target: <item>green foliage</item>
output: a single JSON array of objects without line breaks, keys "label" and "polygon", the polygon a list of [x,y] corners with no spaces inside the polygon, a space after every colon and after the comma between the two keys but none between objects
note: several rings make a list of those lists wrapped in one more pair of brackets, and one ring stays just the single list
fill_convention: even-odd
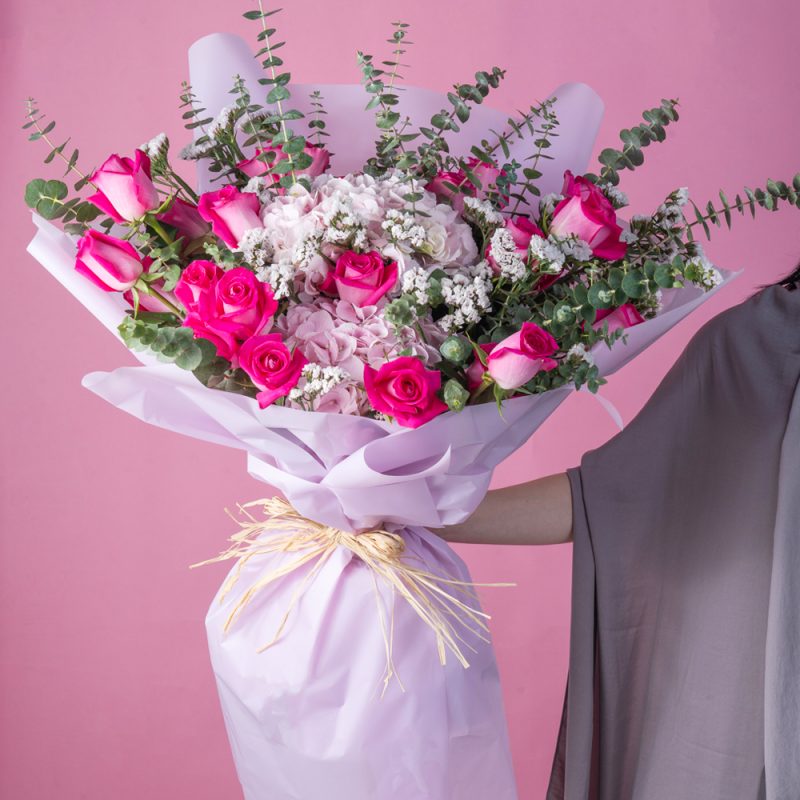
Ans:
[{"label": "green foliage", "polygon": [[633,170],[642,165],[645,159],[642,150],[652,142],[663,142],[666,137],[666,129],[669,124],[678,120],[677,101],[663,99],[659,107],[643,111],[644,122],[630,129],[624,129],[619,133],[623,144],[622,150],[607,148],[600,153],[599,159],[603,167],[597,180],[615,185],[619,184],[619,171],[626,169]]},{"label": "green foliage", "polygon": [[251,397],[255,397],[258,391],[246,373],[240,369],[234,369],[228,360],[218,356],[203,363],[192,372],[201,383],[209,388],[240,394]]},{"label": "green foliage", "polygon": [[445,359],[455,364],[463,364],[469,359],[472,354],[472,347],[469,341],[465,337],[458,335],[450,335],[440,346],[440,352]]},{"label": "green foliage", "polygon": [[443,398],[449,409],[455,411],[461,411],[466,405],[470,397],[470,395],[466,388],[455,378],[451,378],[445,384],[443,391]]},{"label": "green foliage", "polygon": [[100,216],[100,211],[94,204],[75,198],[68,199],[68,186],[61,181],[55,180],[34,179],[27,184],[25,190],[25,201],[28,206],[46,219],[51,220],[59,219],[66,224],[72,224],[81,233],[85,230],[86,224]]},{"label": "green foliage", "polygon": [[732,212],[736,211],[743,216],[749,212],[752,217],[756,217],[756,209],[761,208],[768,211],[777,211],[781,203],[788,203],[800,209],[800,172],[794,176],[791,182],[768,180],[764,188],[751,189],[746,186],[741,194],[737,194],[731,203],[723,191],[719,191],[720,203],[718,207],[710,200],[703,209],[692,202],[694,218],[687,226],[687,233],[690,239],[694,238],[694,230],[697,226],[701,227],[707,239],[711,238],[711,225],[721,227],[723,223],[730,229],[732,222]]},{"label": "green foliage", "polygon": [[309,129],[313,132],[316,137],[316,143],[319,147],[323,145],[323,138],[330,137],[326,129],[326,123],[324,118],[328,113],[325,109],[321,92],[317,89],[312,92],[310,99],[312,110],[308,124]]},{"label": "green foliage", "polygon": [[129,316],[120,324],[118,330],[123,340],[130,349],[136,351],[146,350],[155,354],[159,360],[175,364],[183,369],[193,371],[213,361],[217,355],[216,347],[208,340],[200,338],[195,339],[192,329],[178,325],[178,320],[171,314],[142,314],[137,317]]}]

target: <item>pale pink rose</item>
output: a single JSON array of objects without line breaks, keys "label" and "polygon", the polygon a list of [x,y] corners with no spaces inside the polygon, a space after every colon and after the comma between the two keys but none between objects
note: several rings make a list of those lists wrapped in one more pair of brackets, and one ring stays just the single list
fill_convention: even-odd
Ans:
[{"label": "pale pink rose", "polygon": [[366,365],[364,372],[364,383],[368,398],[374,409],[396,419],[399,424],[405,427],[416,428],[447,410],[447,405],[437,396],[441,383],[441,373],[431,370],[427,370],[420,360],[413,357],[404,356],[385,363],[377,371]]},{"label": "pale pink rose", "polygon": [[130,243],[95,230],[89,230],[78,242],[75,269],[102,289],[109,292],[125,292],[133,287],[143,272],[145,267],[142,259]]},{"label": "pale pink rose", "polygon": [[160,205],[158,192],[150,177],[150,159],[143,151],[136,149],[133,159],[112,154],[90,178],[91,182],[97,187],[98,191],[87,199],[117,222],[131,221],[140,218]]},{"label": "pale pink rose", "polygon": [[239,351],[239,365],[249,376],[259,391],[257,399],[261,408],[267,407],[278,399],[287,395],[299,382],[303,368],[307,362],[304,356],[297,349],[292,353],[281,340],[280,334],[252,336],[244,342]]},{"label": "pale pink rose", "polygon": [[210,226],[200,215],[196,206],[176,197],[166,211],[158,216],[159,220],[175,228],[179,235],[187,240],[196,239],[206,235],[210,230]]},{"label": "pale pink rose", "polygon": [[260,203],[257,194],[238,191],[235,186],[229,185],[217,191],[201,194],[198,204],[198,212],[203,219],[211,223],[213,232],[231,248],[235,249],[244,234],[249,230],[262,227],[260,216]]},{"label": "pale pink rose", "polygon": [[609,333],[619,329],[628,328],[645,322],[644,318],[633,304],[628,303],[613,309],[601,309],[596,312],[595,322],[593,325],[594,330],[601,330],[605,324]]},{"label": "pale pink rose", "polygon": [[[288,158],[281,145],[269,145],[263,148],[257,149],[254,157],[240,162],[236,165],[238,169],[250,177],[266,176],[270,166]],[[304,149],[304,153],[312,158],[311,164],[303,169],[295,170],[295,175],[305,175],[312,178],[319,176],[328,169],[330,161],[330,154],[324,146],[314,144],[309,142]],[[276,155],[271,164],[258,158],[262,153],[274,152]],[[282,175],[272,173],[271,178],[276,183],[281,179]]]},{"label": "pale pink rose", "polygon": [[421,223],[426,229],[426,241],[430,251],[430,256],[434,263],[444,265],[473,263],[479,254],[471,227],[462,220],[457,210],[448,204],[438,203],[425,212],[429,215],[421,219]]},{"label": "pale pink rose", "polygon": [[178,281],[175,290],[175,294],[186,310],[190,312],[196,311],[198,306],[203,298],[213,294],[216,285],[224,273],[220,267],[211,261],[203,260],[196,260],[187,265]]},{"label": "pale pink rose", "polygon": [[398,277],[398,268],[395,262],[385,263],[379,252],[361,253],[346,250],[337,260],[326,281],[321,287],[323,291],[337,294],[342,299],[362,307],[374,305],[391,289],[396,285]]},{"label": "pale pink rose", "polygon": [[550,233],[563,237],[573,234],[588,244],[593,254],[599,258],[610,260],[623,259],[627,251],[627,245],[619,239],[623,229],[618,224],[614,207],[601,190],[583,176],[576,177],[567,170],[563,189],[564,199],[555,207],[550,227]]},{"label": "pale pink rose", "polygon": [[558,351],[558,342],[547,332],[532,322],[524,322],[520,330],[498,343],[487,357],[488,373],[500,387],[507,390],[515,389],[525,384],[539,372],[557,367],[557,361],[550,357]]}]

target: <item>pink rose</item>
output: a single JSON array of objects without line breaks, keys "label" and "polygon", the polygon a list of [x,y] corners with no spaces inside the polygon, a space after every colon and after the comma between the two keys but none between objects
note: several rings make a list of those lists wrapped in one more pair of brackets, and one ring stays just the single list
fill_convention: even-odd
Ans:
[{"label": "pink rose", "polygon": [[416,428],[447,410],[447,406],[437,395],[441,385],[441,375],[438,371],[427,370],[419,359],[409,356],[403,356],[383,364],[377,371],[366,365],[364,371],[364,383],[368,398],[374,409],[396,419],[401,426]]},{"label": "pink rose", "polygon": [[[159,296],[148,294],[141,286],[138,295],[138,306],[139,310],[158,313],[174,313],[173,309],[163,303],[161,297],[174,306],[178,306],[178,302],[174,292],[168,292],[163,289],[164,279],[146,285],[158,291]],[[123,297],[132,308],[136,308],[136,302],[132,290],[129,290],[123,294]]]},{"label": "pink rose", "polygon": [[550,232],[563,237],[573,234],[588,244],[595,256],[609,260],[623,259],[628,247],[620,238],[623,229],[617,224],[615,211],[611,203],[597,187],[584,177],[576,177],[567,170],[563,189],[564,199],[555,207],[550,228]]},{"label": "pink rose", "polygon": [[[544,237],[543,232],[528,217],[517,216],[506,220],[505,227],[511,236],[516,248],[516,252],[521,259],[527,262],[528,254],[528,249],[531,239],[535,235]],[[499,267],[491,256],[491,242],[486,246],[485,257],[496,274],[500,272]]]},{"label": "pink rose", "polygon": [[593,325],[594,330],[600,330],[604,324],[608,326],[608,332],[610,333],[616,330],[631,327],[646,321],[634,305],[627,303],[614,309],[601,309],[597,311],[595,321]]},{"label": "pink rose", "polygon": [[558,351],[558,342],[547,332],[532,322],[524,322],[520,330],[498,343],[487,357],[488,372],[497,384],[504,389],[515,389],[525,384],[540,371],[554,369],[558,362],[550,357]]},{"label": "pink rose", "polygon": [[141,218],[147,213],[160,205],[159,195],[150,177],[150,159],[142,150],[136,150],[133,159],[112,154],[91,177],[91,181],[97,186],[98,191],[87,199],[117,222],[121,223]]},{"label": "pink rose", "polygon": [[375,305],[397,282],[398,268],[395,262],[385,263],[381,255],[374,251],[364,254],[357,253],[353,251],[345,251],[338,258],[334,267],[328,274],[321,287],[323,291],[337,294],[341,299],[360,307]]},{"label": "pink rose", "polygon": [[183,271],[175,288],[175,295],[188,312],[195,312],[203,299],[213,294],[216,285],[224,273],[221,268],[212,262],[203,260],[197,260],[190,263]]},{"label": "pink rose", "polygon": [[260,408],[265,408],[279,398],[287,395],[297,384],[307,360],[296,348],[293,354],[281,340],[280,333],[249,337],[241,347],[239,353],[239,364],[260,391],[257,396]]},{"label": "pink rose", "polygon": [[158,219],[175,228],[179,235],[187,240],[200,238],[209,232],[210,226],[200,215],[196,206],[176,197],[166,212],[158,215]]},{"label": "pink rose", "polygon": [[[463,211],[464,203],[464,196],[477,196],[477,188],[468,178],[464,170],[460,169],[454,171],[439,171],[435,177],[424,187],[441,198],[448,199],[459,212]],[[489,187],[496,184],[497,179],[502,175],[503,171],[474,157],[470,157],[466,162],[467,166],[481,183],[481,197],[485,196]],[[447,183],[460,188],[460,191],[452,188]]]},{"label": "pink rose", "polygon": [[240,344],[234,335],[227,331],[214,329],[196,313],[190,312],[183,321],[183,325],[189,328],[194,332],[195,338],[205,338],[214,344],[219,356],[228,360],[235,366],[238,364],[238,352]]},{"label": "pink rose", "polygon": [[253,273],[243,267],[236,267],[225,272],[214,284],[213,291],[201,291],[198,296],[195,314],[206,326],[214,330],[228,333],[241,340],[260,334],[270,326],[278,304],[269,285],[258,280]]},{"label": "pink rose", "polygon": [[[257,149],[254,157],[240,162],[236,165],[238,169],[250,177],[256,177],[265,176],[270,168],[279,161],[288,159],[287,154],[283,152],[282,145],[271,145],[261,149]],[[307,143],[303,152],[313,160],[308,167],[295,171],[295,175],[306,175],[313,178],[322,174],[328,169],[330,161],[330,154],[324,146]],[[271,163],[262,160],[257,157],[264,152],[275,152],[276,156]],[[277,183],[282,176],[277,174],[272,175],[273,182]]]},{"label": "pink rose", "polygon": [[[483,377],[487,370],[487,368],[476,354],[472,362],[466,371],[467,383],[467,387],[470,392],[477,390],[483,384]],[[488,355],[497,346],[496,343],[483,343],[478,346]]]},{"label": "pink rose", "polygon": [[198,204],[198,212],[203,219],[211,223],[213,232],[231,248],[235,249],[245,232],[251,229],[263,227],[259,216],[260,204],[257,194],[240,192],[234,186],[230,185],[217,191],[201,194]]},{"label": "pink rose", "polygon": [[125,292],[134,286],[144,270],[145,265],[136,251],[130,243],[94,230],[89,230],[78,242],[75,269],[104,290],[110,292]]}]

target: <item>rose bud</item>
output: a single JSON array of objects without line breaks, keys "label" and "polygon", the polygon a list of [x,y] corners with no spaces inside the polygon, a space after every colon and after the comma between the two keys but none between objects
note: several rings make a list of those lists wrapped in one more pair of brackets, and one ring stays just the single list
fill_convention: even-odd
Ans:
[{"label": "rose bud", "polygon": [[595,321],[593,325],[594,330],[599,330],[606,326],[609,333],[619,329],[629,328],[645,322],[644,318],[633,304],[627,303],[614,309],[601,309],[596,312]]},{"label": "rose bud", "polygon": [[600,189],[584,177],[576,177],[567,170],[563,189],[564,199],[555,207],[550,227],[550,233],[563,237],[574,235],[588,244],[593,254],[599,258],[610,260],[624,259],[628,246],[619,239],[623,229],[618,225],[614,207]]},{"label": "rose bud", "polygon": [[198,204],[198,212],[203,219],[211,223],[213,232],[232,249],[236,249],[240,240],[246,231],[263,226],[259,215],[260,203],[257,194],[241,192],[231,185],[219,190],[201,195]]},{"label": "rose bud", "polygon": [[[279,161],[286,160],[288,156],[283,150],[282,145],[272,145],[256,150],[255,157],[239,162],[236,167],[250,177],[258,177],[267,175],[269,169]],[[296,175],[305,175],[311,178],[321,175],[328,169],[330,161],[330,154],[324,146],[314,144],[309,142],[302,151],[313,160],[308,167],[294,170]],[[271,162],[262,160],[257,156],[269,152],[275,152],[275,157]],[[282,176],[278,174],[272,174],[273,182],[278,182]]]},{"label": "rose bud", "polygon": [[212,227],[200,216],[197,206],[176,197],[166,211],[156,217],[161,221],[175,228],[179,235],[186,240],[191,240],[200,238],[208,233]]},{"label": "rose bud", "polygon": [[540,371],[554,369],[558,362],[550,357],[558,351],[558,342],[547,332],[532,322],[524,322],[520,330],[498,343],[487,356],[487,368],[490,375],[501,388],[508,390],[519,388],[529,381]]},{"label": "rose bud", "polygon": [[160,205],[159,195],[150,177],[150,159],[142,150],[136,150],[133,159],[112,154],[97,171],[89,179],[99,190],[87,199],[119,223],[139,219]]},{"label": "rose bud", "polygon": [[416,428],[449,409],[437,395],[441,385],[441,373],[427,369],[419,359],[409,356],[403,356],[383,364],[376,370],[365,364],[364,371],[364,384],[368,398],[374,409],[396,419],[399,424],[406,427]]},{"label": "rose bud", "polygon": [[261,390],[257,396],[260,408],[265,408],[281,397],[286,396],[298,383],[307,360],[297,348],[292,354],[281,339],[280,333],[258,336],[254,336],[246,340],[239,350],[239,365],[250,377],[257,388]]},{"label": "rose bud", "polygon": [[89,230],[78,242],[75,269],[104,290],[110,292],[126,292],[134,286],[145,269],[142,259],[130,243],[94,230]]},{"label": "rose bud", "polygon": [[346,251],[339,256],[333,269],[327,275],[321,286],[322,291],[332,294],[337,294],[342,299],[360,307],[375,305],[379,299],[395,286],[398,276],[398,268],[395,262],[385,263],[380,253],[374,251],[364,254],[360,254],[353,251]]}]

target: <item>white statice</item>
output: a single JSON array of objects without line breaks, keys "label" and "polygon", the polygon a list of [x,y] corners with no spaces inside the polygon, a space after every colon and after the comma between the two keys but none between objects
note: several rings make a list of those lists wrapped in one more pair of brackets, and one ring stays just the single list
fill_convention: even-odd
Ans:
[{"label": "white statice", "polygon": [[540,213],[551,215],[559,202],[564,199],[563,195],[559,193],[550,193],[541,197],[539,203]]},{"label": "white statice", "polygon": [[274,183],[271,177],[268,181],[264,176],[253,176],[244,187],[243,192],[256,194],[263,205],[271,201],[275,195],[273,189]]},{"label": "white statice", "polygon": [[348,198],[340,198],[336,197],[329,209],[324,212],[322,219],[325,228],[323,236],[324,241],[336,245],[346,246],[355,249],[366,249],[369,242],[365,223],[354,209]]},{"label": "white statice", "polygon": [[491,310],[492,270],[488,262],[482,260],[479,264],[442,279],[441,288],[444,301],[450,311],[438,321],[442,329],[449,333],[479,322],[483,314]]},{"label": "white statice", "polygon": [[551,239],[555,242],[566,257],[578,262],[584,262],[589,261],[592,257],[592,252],[590,246],[583,240],[574,235],[562,238],[551,235]]},{"label": "white statice", "polygon": [[689,191],[687,187],[682,187],[673,192],[673,199],[675,204],[682,207],[688,204],[689,200]]},{"label": "white statice", "polygon": [[145,153],[152,160],[165,157],[169,148],[169,141],[167,135],[162,132],[140,146],[138,149]]},{"label": "white statice", "polygon": [[194,141],[188,144],[181,150],[179,155],[182,160],[198,160],[208,155],[215,148],[215,143],[209,139],[201,143]]},{"label": "white statice", "polygon": [[263,267],[272,261],[275,253],[268,230],[264,228],[253,228],[246,231],[239,241],[238,250],[245,262],[255,268]]},{"label": "white statice", "polygon": [[491,227],[504,224],[504,220],[501,214],[495,210],[491,204],[485,201],[469,196],[464,196],[463,200],[464,206],[464,217],[474,222],[482,227]]},{"label": "white statice", "polygon": [[404,272],[401,278],[401,287],[403,294],[411,295],[419,305],[424,306],[428,304],[430,297],[429,293],[430,289],[430,275],[427,269],[418,266]]},{"label": "white statice", "polygon": [[207,131],[207,135],[212,138],[217,138],[223,132],[232,126],[237,111],[236,106],[224,106],[209,125]]},{"label": "white statice", "polygon": [[532,235],[529,245],[529,253],[531,258],[537,262],[535,267],[538,272],[549,274],[557,274],[562,271],[566,258],[566,256],[559,245],[559,242],[550,237],[544,238],[537,235]]},{"label": "white statice", "polygon": [[261,281],[268,284],[272,289],[274,297],[279,300],[290,296],[293,288],[296,275],[296,271],[294,265],[289,262],[276,263],[268,264],[257,269],[255,273],[257,278]]},{"label": "white statice", "polygon": [[693,282],[701,286],[707,291],[712,289],[721,284],[723,280],[723,275],[709,259],[704,254],[698,244],[699,254],[690,260],[688,265],[694,269]]},{"label": "white statice", "polygon": [[403,249],[408,248],[414,250],[420,250],[426,242],[426,231],[424,226],[420,224],[414,213],[410,211],[390,208],[386,212],[385,218],[381,225],[391,241]]},{"label": "white statice", "polygon": [[633,230],[630,227],[624,228],[620,234],[620,241],[626,244],[632,244],[637,242],[639,238],[638,234]]},{"label": "white statice", "polygon": [[619,189],[616,185],[606,182],[604,183],[598,184],[598,187],[608,199],[614,207],[616,209],[620,209],[629,205],[629,199],[626,193]]},{"label": "white statice", "polygon": [[581,362],[585,362],[590,365],[594,365],[595,361],[593,356],[582,343],[577,343],[568,350],[566,356],[569,361],[570,359]]},{"label": "white statice", "polygon": [[493,234],[490,240],[491,250],[491,256],[502,276],[512,281],[518,281],[524,279],[528,273],[527,261],[520,256],[520,252],[510,232],[505,228],[499,228]]},{"label": "white statice", "polygon": [[336,387],[350,380],[348,373],[339,366],[324,366],[314,362],[306,364],[303,368],[299,385],[292,389],[289,395],[289,399],[294,402],[300,402],[311,403],[330,392]]}]

